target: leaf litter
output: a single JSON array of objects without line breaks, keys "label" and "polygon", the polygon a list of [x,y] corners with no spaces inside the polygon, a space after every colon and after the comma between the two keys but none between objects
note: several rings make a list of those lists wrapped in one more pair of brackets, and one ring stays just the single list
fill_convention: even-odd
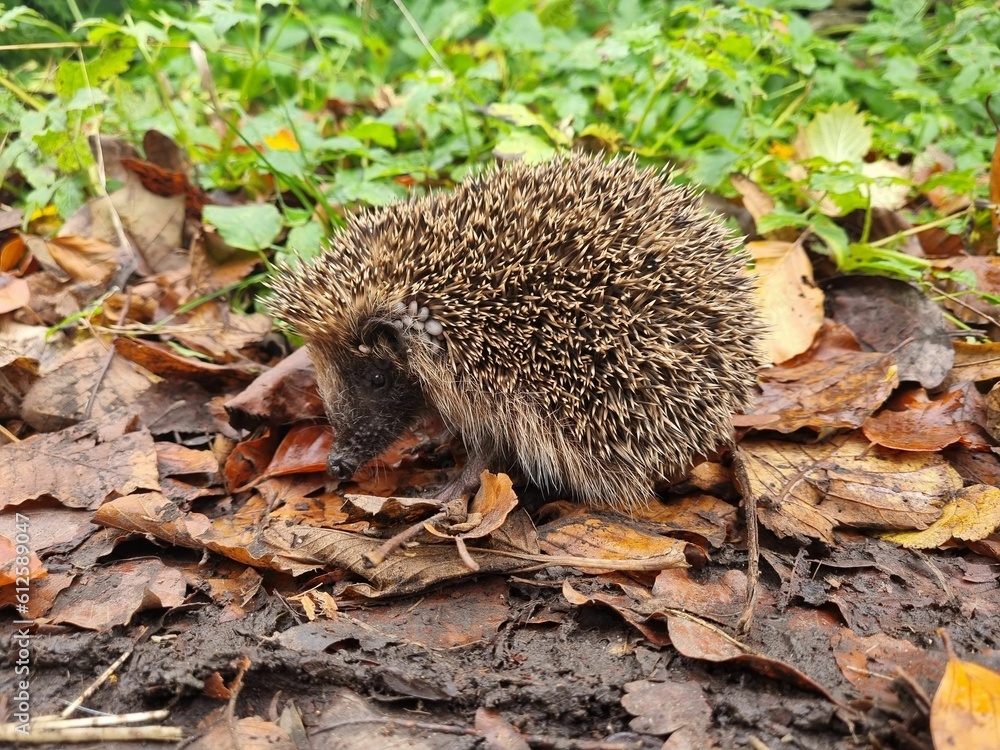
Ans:
[{"label": "leaf litter", "polygon": [[[282,690],[307,710],[314,741],[367,746],[386,725],[406,737],[484,737],[491,746],[534,746],[558,736],[604,738],[608,746],[728,747],[757,735],[845,749],[864,736],[875,746],[984,747],[981,737],[996,737],[1000,553],[996,412],[980,387],[1000,377],[994,343],[957,337],[941,311],[979,325],[997,310],[985,302],[954,303],[964,290],[953,285],[934,301],[921,289],[878,277],[814,281],[809,257],[785,227],[751,245],[758,262],[760,304],[773,326],[770,367],[760,373],[761,396],[751,412],[738,418],[741,434],[734,454],[709,457],[654,503],[626,517],[513,488],[506,476],[484,475],[483,489],[467,506],[451,507],[426,499],[460,470],[464,455],[438,424],[424,424],[340,487],[323,474],[330,436],[305,352],[288,355],[261,314],[235,312],[219,293],[255,274],[260,257],[201,230],[201,210],[216,199],[197,188],[185,156],[169,139],[151,132],[144,141],[145,160],[123,142],[104,138],[108,168],[123,184],[110,198],[91,201],[55,237],[16,235],[17,222],[3,224],[6,272],[0,279],[0,373],[7,385],[0,399],[7,444],[0,446],[0,606],[16,606],[18,522],[31,520],[29,617],[48,631],[38,647],[77,659],[84,649],[101,669],[115,652],[126,656],[116,689],[97,692],[94,704],[121,713],[182,695],[184,715],[205,718],[202,745],[228,720],[228,737],[286,737],[303,730],[303,715],[235,704],[241,694]],[[847,108],[801,133],[795,154],[862,161],[871,145],[863,130],[840,142],[830,134],[855,122]],[[764,568],[754,628],[736,637],[747,585],[742,501],[758,508]],[[936,261],[942,269],[973,272],[981,291],[1000,294],[1000,277],[990,259],[965,256]],[[86,686],[79,678],[67,682],[38,659],[39,699],[70,698]],[[736,176],[745,207],[758,220],[775,208],[749,177]],[[378,698],[424,709],[429,719],[417,721]],[[891,214],[899,205],[899,191],[870,196]],[[940,628],[946,628],[965,660],[942,647]],[[109,282],[131,276],[134,283],[107,293]],[[836,203],[822,199],[822,212],[843,215]]]}]

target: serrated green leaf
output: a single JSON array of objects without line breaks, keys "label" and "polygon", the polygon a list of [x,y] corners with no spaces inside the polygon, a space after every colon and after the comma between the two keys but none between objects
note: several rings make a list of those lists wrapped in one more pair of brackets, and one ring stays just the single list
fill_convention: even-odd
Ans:
[{"label": "serrated green leaf", "polygon": [[807,157],[821,157],[834,164],[846,162],[859,163],[872,147],[872,128],[866,124],[864,115],[859,113],[855,101],[843,104],[833,104],[827,112],[817,114],[810,123],[803,128],[801,134]]},{"label": "serrated green leaf", "polygon": [[57,69],[53,81],[56,94],[61,99],[65,101],[71,100],[78,90],[84,87],[86,82],[83,67],[80,63],[73,61],[64,61]]},{"label": "serrated green leaf", "polygon": [[127,72],[135,53],[136,45],[134,40],[117,36],[102,46],[100,53],[87,63],[87,72],[91,85],[96,85],[100,82]]}]

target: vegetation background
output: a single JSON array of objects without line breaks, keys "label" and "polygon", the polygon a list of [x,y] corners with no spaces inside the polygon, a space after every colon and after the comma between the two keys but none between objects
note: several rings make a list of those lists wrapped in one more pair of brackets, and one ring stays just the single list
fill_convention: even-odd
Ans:
[{"label": "vegetation background", "polygon": [[[496,158],[543,159],[574,146],[636,153],[644,161],[675,166],[680,176],[727,198],[739,197],[730,175],[744,175],[764,189],[774,204],[756,218],[759,235],[791,228],[808,236],[810,249],[832,257],[838,266],[920,279],[930,272],[927,262],[894,251],[908,235],[871,237],[873,208],[904,208],[909,227],[935,223],[953,234],[975,232],[989,221],[973,200],[987,196],[986,172],[996,135],[986,105],[1000,71],[1000,9],[989,1],[878,0],[854,10],[831,7],[831,0],[679,2],[536,0],[350,2],[346,0],[205,0],[193,2],[38,0],[0,11],[0,170],[3,202],[27,208],[26,223],[41,210],[64,219],[102,187],[86,137],[100,132],[139,141],[148,128],[170,135],[190,156],[201,188],[239,194],[241,201],[273,204],[250,217],[262,226],[252,242],[236,237],[248,215],[212,208],[205,217],[229,238],[267,255],[279,245],[309,255],[346,208],[393,201],[412,191],[447,185]],[[969,198],[960,208],[927,199],[942,192]]]}]

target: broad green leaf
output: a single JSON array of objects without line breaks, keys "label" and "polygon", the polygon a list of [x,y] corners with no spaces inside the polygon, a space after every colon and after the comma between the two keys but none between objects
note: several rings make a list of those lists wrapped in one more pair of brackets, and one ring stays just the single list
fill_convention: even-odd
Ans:
[{"label": "broad green leaf", "polygon": [[274,204],[252,204],[234,207],[209,205],[204,208],[204,220],[217,228],[223,240],[233,247],[253,251],[261,251],[271,246],[282,230],[282,216]]},{"label": "broad green leaf", "polygon": [[547,161],[554,156],[555,150],[549,143],[527,132],[518,130],[511,133],[498,141],[493,150],[493,154],[497,159],[506,160],[519,159],[529,164]]},{"label": "broad green leaf", "polygon": [[293,255],[308,260],[318,255],[321,251],[325,237],[323,228],[318,222],[312,221],[301,226],[293,227],[289,232],[286,245]]},{"label": "broad green leaf", "polygon": [[817,114],[810,123],[803,128],[800,135],[805,157],[821,157],[834,164],[845,162],[854,163],[860,162],[872,147],[872,127],[866,124],[864,115],[859,113],[855,101],[842,104],[833,104],[827,112]]},{"label": "broad green leaf", "polygon": [[387,124],[373,121],[368,121],[359,124],[344,133],[343,136],[352,137],[363,142],[370,141],[378,145],[388,148],[395,148],[397,143],[395,132],[392,126]]}]

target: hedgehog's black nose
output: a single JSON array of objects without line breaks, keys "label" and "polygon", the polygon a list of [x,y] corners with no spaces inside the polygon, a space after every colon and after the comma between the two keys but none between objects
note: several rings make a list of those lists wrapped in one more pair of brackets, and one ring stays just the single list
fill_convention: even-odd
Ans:
[{"label": "hedgehog's black nose", "polygon": [[353,465],[343,457],[331,454],[327,459],[327,472],[334,478],[340,480],[347,480],[351,478],[355,472],[357,467]]}]

